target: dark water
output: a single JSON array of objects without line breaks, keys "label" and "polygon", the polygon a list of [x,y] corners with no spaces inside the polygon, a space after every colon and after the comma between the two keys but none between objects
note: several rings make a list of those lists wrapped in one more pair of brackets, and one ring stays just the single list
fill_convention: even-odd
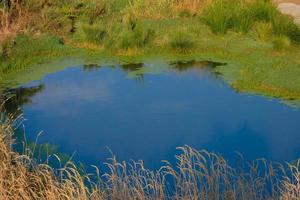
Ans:
[{"label": "dark water", "polygon": [[120,160],[143,159],[147,167],[158,168],[161,164],[161,160],[169,160],[173,161],[177,146],[188,145],[198,149],[205,149],[222,154],[230,161],[237,157],[236,151],[242,153],[246,159],[253,159],[263,157],[277,161],[291,161],[300,157],[300,110],[292,108],[277,101],[258,96],[254,96],[238,93],[228,86],[214,71],[214,65],[206,62],[190,62],[186,63],[174,63],[170,65],[160,63],[148,64],[135,64],[119,66],[103,66],[91,65],[72,67],[58,73],[48,75],[42,80],[30,83],[17,90],[17,98],[9,104],[8,108],[12,109],[20,104],[26,119],[25,123],[28,139],[35,140],[38,133],[43,129],[44,133],[39,138],[40,143],[49,143],[58,145],[60,151],[69,154],[76,152],[74,159],[87,164],[101,164],[109,155],[108,146]]}]

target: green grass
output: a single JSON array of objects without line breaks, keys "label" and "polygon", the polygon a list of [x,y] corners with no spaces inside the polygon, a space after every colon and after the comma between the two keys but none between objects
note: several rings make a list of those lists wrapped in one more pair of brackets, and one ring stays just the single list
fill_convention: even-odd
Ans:
[{"label": "green grass", "polygon": [[[299,46],[300,34],[299,27],[293,23],[292,19],[279,13],[270,1],[255,1],[248,3],[242,0],[216,0],[205,8],[201,16],[193,15],[187,15],[181,16],[180,12],[163,15],[156,13],[156,9],[161,10],[168,4],[168,9],[173,6],[168,2],[161,2],[163,8],[151,7],[146,13],[137,9],[146,5],[153,5],[142,0],[133,4],[126,1],[117,0],[109,1],[105,0],[97,2],[92,0],[86,1],[79,0],[73,1],[63,0],[42,9],[45,19],[41,18],[28,26],[32,27],[26,35],[20,35],[1,44],[0,69],[1,79],[10,79],[14,76],[18,77],[16,71],[22,71],[28,67],[51,60],[65,57],[82,55],[86,58],[93,57],[107,57],[124,60],[135,60],[139,62],[148,57],[161,57],[176,60],[186,57],[198,60],[213,60],[229,63],[226,67],[217,68],[223,75],[224,79],[239,91],[256,93],[284,99],[300,99],[300,87],[299,70],[300,66],[299,55],[300,50]],[[75,32],[70,32],[71,22],[70,16],[75,18],[74,24]],[[37,34],[31,29],[38,29],[42,34]]]},{"label": "green grass", "polygon": [[177,32],[179,33],[174,33],[176,34],[172,36],[170,40],[170,44],[171,48],[178,51],[183,53],[187,53],[191,51],[196,48],[196,42],[197,41],[193,40],[193,34],[191,34],[188,32]]},{"label": "green grass", "polygon": [[58,38],[59,37],[45,35],[36,38],[31,36],[25,35],[20,35],[15,38],[6,42],[2,46],[2,50],[0,68],[0,74],[8,73],[11,71],[16,71],[20,70],[25,69],[30,65],[35,64],[42,63],[50,59],[69,55],[70,54],[75,51],[75,50],[65,45],[63,40]]},{"label": "green grass", "polygon": [[250,12],[253,18],[253,20],[258,21],[269,22],[276,18],[280,15],[276,8],[275,4],[271,3],[273,2],[269,0],[255,0],[249,7]]},{"label": "green grass", "polygon": [[225,34],[232,26],[232,21],[231,23],[232,17],[232,11],[231,7],[234,7],[231,5],[235,5],[236,4],[225,3],[227,2],[221,0],[217,0],[211,5],[205,9],[203,15],[202,14],[202,19],[206,25],[208,25],[214,33],[218,33]]},{"label": "green grass", "polygon": [[274,38],[273,43],[273,48],[277,50],[282,50],[287,49],[291,46],[291,42],[289,38],[285,36],[277,36],[279,37]]},{"label": "green grass", "polygon": [[271,23],[273,30],[273,35],[281,36],[285,36],[289,38],[292,42],[299,43],[300,39],[300,28],[294,23],[292,18],[284,15],[279,12],[274,4],[269,0],[256,0],[252,3],[248,3],[242,0],[215,0],[212,4],[205,9],[202,17],[202,21],[209,26],[214,33],[222,34],[226,34],[228,30],[232,29],[238,32],[248,33],[253,26],[256,22],[260,22]]},{"label": "green grass", "polygon": [[89,42],[96,43],[97,43],[101,44],[106,36],[107,34],[107,32],[103,26],[99,24],[95,24],[93,25],[86,25],[82,27],[83,31],[85,35],[85,40]]},{"label": "green grass", "polygon": [[282,16],[274,19],[272,19],[272,23],[275,35],[284,36],[288,37],[291,41],[297,44],[299,44],[300,42],[300,27],[295,24],[290,16]]},{"label": "green grass", "polygon": [[139,23],[135,23],[137,24],[130,26],[130,28],[122,32],[124,33],[121,36],[121,40],[120,47],[123,49],[138,48],[142,48],[152,42],[155,36],[155,30],[154,30],[149,27],[150,28],[146,28]]},{"label": "green grass", "polygon": [[[119,26],[120,32],[112,32],[113,37],[107,36],[103,39],[104,50],[95,50],[97,51],[86,50],[84,54],[87,59],[89,57],[102,58],[104,54],[107,57],[124,60],[129,60],[133,59],[137,62],[141,62],[148,57],[161,57],[164,59],[171,59],[175,60],[184,57],[188,59],[221,61],[229,64],[225,67],[220,67],[216,68],[223,74],[224,79],[238,91],[249,92],[287,99],[300,99],[300,78],[299,80],[300,67],[299,60],[300,50],[291,43],[289,38],[285,36],[272,37],[271,41],[259,38],[255,30],[251,30],[248,34],[241,34],[230,31],[225,35],[215,35],[204,25],[197,23],[198,19],[188,19],[189,24],[186,19],[168,20],[147,20],[143,22],[143,29],[130,30],[127,26]],[[26,64],[30,65],[44,62],[52,58],[63,57],[69,54],[74,55],[72,48],[67,45],[60,44],[57,38],[47,39],[53,44],[50,52],[47,43],[43,45],[39,38],[29,40],[40,47],[25,49],[25,44],[20,46],[20,50],[11,55],[19,59],[10,60],[11,64],[7,66],[18,66],[21,61],[21,66],[16,69],[20,69],[26,68]],[[149,42],[144,43],[147,30],[154,30],[155,33]],[[17,73],[11,73],[14,75],[4,75],[11,78]],[[65,50],[69,48],[72,50],[65,52]],[[132,53],[132,48],[137,50]],[[27,39],[20,40],[29,42]],[[117,41],[112,39],[117,37]],[[28,56],[35,55],[35,57]]]}]

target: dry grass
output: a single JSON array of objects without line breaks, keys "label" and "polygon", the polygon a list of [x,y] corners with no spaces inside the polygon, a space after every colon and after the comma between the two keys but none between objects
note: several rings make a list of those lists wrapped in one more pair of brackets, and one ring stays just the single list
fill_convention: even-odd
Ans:
[{"label": "dry grass", "polygon": [[53,169],[50,165],[36,163],[32,157],[32,153],[27,149],[23,155],[15,153],[12,149],[12,144],[13,124],[20,120],[12,120],[2,113],[0,127],[0,199],[14,200],[23,199],[74,200],[131,199],[183,199],[181,200],[190,199],[240,199],[245,200],[254,199],[265,199],[298,200],[300,197],[300,161],[293,165],[289,165],[285,167],[281,164],[274,164],[261,159],[249,163],[241,159],[240,168],[232,168],[223,157],[206,151],[198,151],[188,146],[178,148],[180,154],[176,155],[177,163],[175,167],[166,161],[164,165],[157,171],[152,171],[145,168],[142,161],[126,163],[125,162],[119,163],[114,156],[106,164],[108,169],[106,173],[102,173],[95,167],[95,175],[81,174],[76,166],[70,162],[60,169]]},{"label": "dry grass", "polygon": [[281,199],[284,200],[299,200],[300,198],[300,173],[299,168],[300,164],[300,160],[299,159],[296,165],[289,165],[289,169],[291,173],[291,175],[290,177],[286,176],[283,178],[282,185],[283,185],[282,188],[281,195],[282,193]]},{"label": "dry grass", "polygon": [[7,39],[15,37],[18,34],[24,31],[32,19],[34,15],[37,15],[34,13],[30,12],[25,8],[21,6],[18,0],[13,0],[15,1],[11,1],[11,4],[8,8],[4,1],[0,1],[0,42],[4,41]]},{"label": "dry grass", "polygon": [[98,197],[95,199],[101,199],[101,195],[97,193],[97,188],[93,189],[93,193],[89,192],[87,187],[84,183],[84,180],[74,165],[70,163],[62,169],[55,171],[49,166],[45,164],[39,164],[35,163],[30,155],[33,155],[29,152],[23,155],[20,155],[12,151],[12,137],[13,129],[11,125],[12,121],[1,113],[0,138],[0,199],[10,200],[22,199],[26,200],[33,199],[90,199],[91,196]]},{"label": "dry grass", "polygon": [[158,19],[175,18],[181,15],[185,15],[192,16],[199,15],[207,4],[211,2],[213,0],[134,0],[125,11],[124,11],[129,13],[136,18],[141,19]]},{"label": "dry grass", "polygon": [[173,7],[175,11],[176,9],[177,13],[179,13],[183,11],[188,11],[192,14],[195,15],[199,15],[205,7],[206,6],[213,1],[211,0],[173,0]]}]

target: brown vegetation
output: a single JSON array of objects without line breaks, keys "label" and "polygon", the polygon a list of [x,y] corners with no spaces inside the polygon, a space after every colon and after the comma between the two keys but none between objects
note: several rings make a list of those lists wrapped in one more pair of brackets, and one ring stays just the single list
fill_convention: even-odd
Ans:
[{"label": "brown vegetation", "polygon": [[286,166],[279,164],[274,164],[261,159],[248,163],[241,158],[240,168],[232,168],[224,158],[218,155],[204,151],[198,151],[187,146],[178,148],[182,153],[176,155],[177,163],[175,167],[167,162],[157,171],[152,171],[145,168],[142,161],[127,163],[123,162],[121,163],[117,162],[116,157],[111,158],[106,165],[108,169],[106,173],[100,173],[99,169],[95,167],[95,175],[82,174],[75,165],[70,162],[60,169],[53,169],[50,165],[36,163],[32,157],[28,148],[23,155],[14,152],[12,147],[13,143],[12,136],[13,132],[12,121],[2,113],[0,117],[1,119],[0,130],[0,199],[15,200],[21,199],[26,200],[34,199],[65,200],[83,200],[122,199],[209,199],[265,199],[298,200],[300,197],[300,161],[293,165]]},{"label": "brown vegetation", "polygon": [[24,7],[19,4],[19,1],[15,0],[17,1],[6,1],[10,3],[5,3],[5,1],[1,2],[0,3],[0,42],[8,38],[8,37],[12,37],[16,36],[19,32],[24,30],[24,29],[27,25],[28,21],[30,21],[32,13],[27,12]]}]

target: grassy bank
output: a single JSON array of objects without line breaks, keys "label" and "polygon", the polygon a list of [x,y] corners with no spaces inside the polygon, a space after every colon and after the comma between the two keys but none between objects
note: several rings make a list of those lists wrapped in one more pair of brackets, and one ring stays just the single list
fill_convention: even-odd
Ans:
[{"label": "grassy bank", "polygon": [[70,162],[58,169],[54,169],[46,163],[39,163],[32,157],[34,148],[26,149],[24,154],[15,153],[12,148],[14,143],[12,135],[14,131],[13,124],[19,123],[0,113],[0,199],[7,199],[81,199],[147,199],[255,199],[278,199],[295,200],[300,198],[299,188],[300,184],[300,161],[290,165],[275,164],[261,159],[250,162],[240,159],[240,168],[232,168],[222,156],[204,151],[199,151],[187,146],[178,148],[177,161],[174,167],[165,160],[160,169],[156,171],[147,170],[142,161],[126,163],[117,161],[116,157],[110,158],[106,164],[106,174],[95,167],[95,174],[85,174]]},{"label": "grassy bank", "polygon": [[261,94],[289,100],[300,100],[300,50],[299,46],[300,38],[300,28],[295,25],[290,17],[281,14],[271,1],[252,0],[248,1],[242,0],[237,1],[229,0],[185,0],[181,1],[171,0],[155,1],[139,0],[125,1],[121,0],[81,1],[71,1],[67,0],[54,2],[29,0],[20,3],[12,2],[9,7],[5,2],[1,2],[1,22],[0,29],[1,41],[0,72],[2,79],[9,77],[17,71],[22,71],[29,66],[68,56],[99,57],[108,57],[125,60],[137,60],[141,61],[148,56],[159,56],[167,58],[185,57],[198,60],[213,60],[227,62],[228,66],[217,69],[223,74],[224,79],[230,83],[236,90]]}]

